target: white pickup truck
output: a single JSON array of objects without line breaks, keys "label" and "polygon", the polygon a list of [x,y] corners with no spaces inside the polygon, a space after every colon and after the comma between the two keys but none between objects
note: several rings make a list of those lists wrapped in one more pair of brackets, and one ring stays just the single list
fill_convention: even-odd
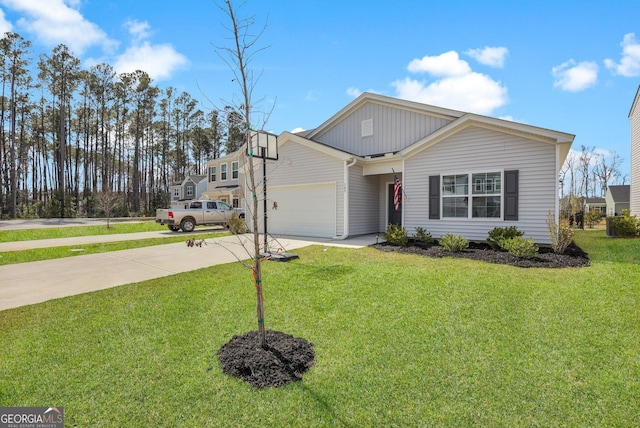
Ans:
[{"label": "white pickup truck", "polygon": [[197,225],[226,225],[233,214],[237,214],[241,218],[245,217],[244,211],[230,207],[226,202],[214,200],[197,200],[191,202],[188,209],[158,209],[156,212],[156,222],[163,225],[167,225],[170,230],[175,231],[192,232]]}]

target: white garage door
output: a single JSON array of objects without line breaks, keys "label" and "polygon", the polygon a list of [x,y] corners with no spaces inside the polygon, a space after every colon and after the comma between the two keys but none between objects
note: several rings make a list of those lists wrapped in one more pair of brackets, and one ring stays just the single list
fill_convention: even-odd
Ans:
[{"label": "white garage door", "polygon": [[[322,184],[295,186],[280,186],[267,189],[268,195],[268,232],[273,234],[318,237],[336,237],[336,198],[335,183],[329,184]],[[274,201],[277,205],[277,209],[273,209]]]}]

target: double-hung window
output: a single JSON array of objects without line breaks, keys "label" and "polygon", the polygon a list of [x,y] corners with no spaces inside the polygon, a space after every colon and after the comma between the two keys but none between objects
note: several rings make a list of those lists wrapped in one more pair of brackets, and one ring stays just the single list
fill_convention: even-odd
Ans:
[{"label": "double-hung window", "polygon": [[216,166],[212,166],[209,168],[210,176],[209,181],[211,182],[215,182],[217,179],[217,168]]},{"label": "double-hung window", "polygon": [[227,165],[228,164],[224,163],[220,165],[221,172],[220,170],[220,177],[221,181],[226,181],[227,179]]},{"label": "double-hung window", "polygon": [[502,182],[502,172],[489,172],[487,173],[478,173],[447,175],[442,176],[442,218],[501,218]]},{"label": "double-hung window", "polygon": [[238,179],[239,173],[239,162],[237,161],[235,161],[231,163],[232,177],[233,180]]},{"label": "double-hung window", "polygon": [[489,173],[471,174],[473,186],[472,195],[472,209],[471,213],[473,218],[500,218],[501,214],[501,204],[502,182],[500,172],[493,172]]}]

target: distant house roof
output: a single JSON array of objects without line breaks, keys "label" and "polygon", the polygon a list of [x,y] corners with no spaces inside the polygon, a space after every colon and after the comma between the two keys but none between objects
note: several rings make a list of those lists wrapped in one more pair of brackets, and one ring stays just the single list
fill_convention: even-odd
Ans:
[{"label": "distant house roof", "polygon": [[598,197],[594,198],[587,198],[585,199],[585,203],[589,205],[600,204],[605,204],[606,202],[605,198],[601,198]]},{"label": "distant house roof", "polygon": [[619,203],[630,203],[630,185],[613,185],[608,187],[608,189],[614,202]]}]

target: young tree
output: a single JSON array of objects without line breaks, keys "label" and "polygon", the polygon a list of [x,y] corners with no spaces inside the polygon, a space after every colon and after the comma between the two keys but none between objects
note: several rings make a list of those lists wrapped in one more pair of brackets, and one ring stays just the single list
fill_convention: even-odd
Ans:
[{"label": "young tree", "polygon": [[107,229],[111,229],[110,223],[110,219],[114,208],[117,202],[117,195],[115,194],[109,189],[97,193],[96,197],[98,204],[98,208],[103,211],[105,216],[107,220]]},{"label": "young tree", "polygon": [[[231,0],[225,0],[217,6],[225,13],[231,25],[226,27],[232,47],[218,47],[220,56],[230,68],[234,74],[234,81],[238,84],[242,96],[241,101],[236,109],[242,120],[244,131],[244,140],[248,145],[249,141],[254,103],[252,97],[257,81],[250,65],[256,54],[266,48],[260,48],[256,45],[267,26],[265,25],[258,33],[253,32],[256,22],[254,16],[243,18],[238,17]],[[252,203],[251,209],[253,232],[253,264],[252,269],[256,292],[256,307],[258,326],[259,345],[263,348],[267,348],[264,318],[264,307],[260,241],[258,226],[258,185],[256,181],[253,155],[251,153],[247,156],[248,186]]]}]

